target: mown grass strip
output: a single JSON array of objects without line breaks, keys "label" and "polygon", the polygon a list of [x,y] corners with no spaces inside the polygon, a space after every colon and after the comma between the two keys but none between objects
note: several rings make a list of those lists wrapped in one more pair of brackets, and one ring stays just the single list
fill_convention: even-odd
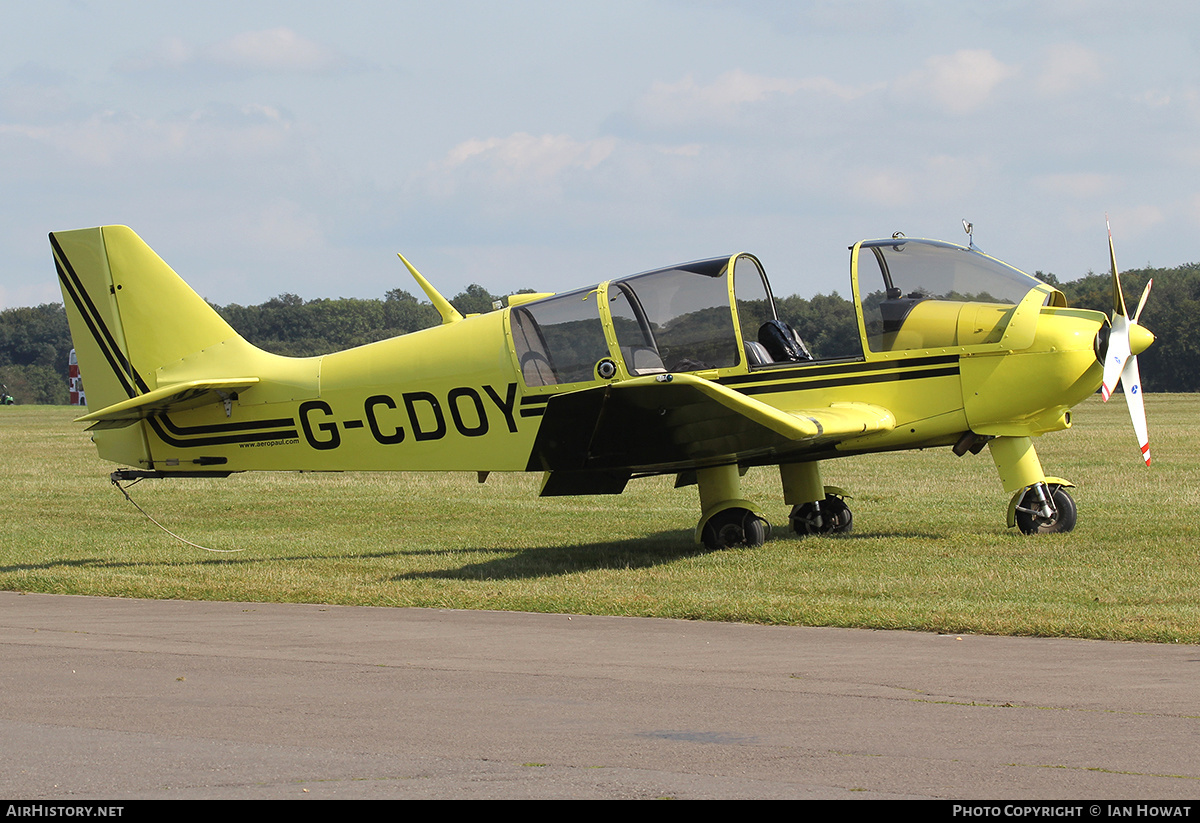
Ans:
[{"label": "mown grass strip", "polygon": [[670,477],[635,481],[621,497],[537,498],[538,476],[494,474],[481,486],[473,474],[258,474],[219,480],[144,481],[130,491],[141,505],[172,530],[197,543],[240,553],[210,554],[178,543],[147,522],[106,480],[111,466],[100,461],[67,407],[0,407],[0,452],[4,457],[0,589],[132,597],[328,603],[656,616],[707,620],[1200,643],[1200,564],[1196,555],[1200,472],[1189,436],[1200,411],[1200,395],[1150,395],[1147,400],[1155,465],[1142,467],[1123,403],[1089,400],[1076,411],[1074,428],[1037,441],[1046,471],[1075,481],[1080,523],[1072,534],[1026,537],[1004,527],[1005,496],[987,453],[957,459],[948,449],[839,459],[825,464],[826,481],[851,490],[856,532],[844,537],[798,539],[789,534],[776,471],[750,471],[745,486],[776,525],[773,538],[761,549],[709,552],[691,542],[698,511],[695,488],[675,490]]}]

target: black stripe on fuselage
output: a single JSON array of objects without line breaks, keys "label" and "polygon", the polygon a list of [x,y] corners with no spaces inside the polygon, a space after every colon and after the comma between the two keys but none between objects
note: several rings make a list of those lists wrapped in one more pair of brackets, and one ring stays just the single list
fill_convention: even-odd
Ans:
[{"label": "black stripe on fuselage", "polygon": [[546,409],[546,405],[551,398],[555,397],[557,393],[527,396],[522,397],[520,401],[521,407],[520,414],[521,418],[539,417],[543,416]]},{"label": "black stripe on fuselage", "polygon": [[805,367],[761,371],[722,379],[717,381],[745,395],[787,392],[894,381],[959,375],[958,355],[943,356],[914,358],[906,360],[865,363],[859,362],[826,366],[813,365]]},{"label": "black stripe on fuselage", "polygon": [[[858,361],[762,369],[746,374],[719,378],[717,382],[745,395],[777,393],[895,381],[959,375],[959,355],[940,355],[897,360],[869,362]],[[520,417],[543,417],[546,405],[557,394],[527,395],[521,399]]]},{"label": "black stripe on fuselage", "polygon": [[270,428],[277,428],[296,425],[294,418],[283,418],[232,423],[182,427],[173,423],[165,416],[159,417],[172,434],[183,437],[197,435],[256,430]]},{"label": "black stripe on fuselage", "polygon": [[243,424],[227,424],[211,426],[187,427],[189,439],[183,440],[170,435],[159,422],[170,423],[165,416],[145,418],[160,440],[170,445],[183,448],[222,445],[230,445],[268,440],[298,438],[297,429],[284,430],[274,429],[270,431],[252,432],[222,436],[204,437],[190,436],[195,433],[207,430],[216,430],[240,428],[244,430],[263,427],[267,425],[294,425],[294,420],[253,421]]}]

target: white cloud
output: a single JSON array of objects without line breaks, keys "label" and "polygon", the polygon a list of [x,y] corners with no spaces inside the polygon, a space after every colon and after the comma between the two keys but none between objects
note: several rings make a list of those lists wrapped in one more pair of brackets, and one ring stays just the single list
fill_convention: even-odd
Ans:
[{"label": "white cloud", "polygon": [[849,172],[847,176],[847,189],[853,196],[862,201],[887,207],[901,207],[907,205],[912,201],[915,191],[913,178],[911,174],[895,169],[868,169]]},{"label": "white cloud", "polygon": [[1140,103],[1150,109],[1155,109],[1164,108],[1170,105],[1173,100],[1172,94],[1168,91],[1161,89],[1148,89],[1135,96],[1135,101]]},{"label": "white cloud", "polygon": [[118,72],[132,74],[161,71],[175,71],[190,65],[197,59],[198,50],[178,36],[165,37],[143,55],[129,56],[116,61],[115,68]]},{"label": "white cloud", "polygon": [[662,146],[656,146],[652,149],[664,155],[686,157],[700,157],[703,147],[698,143],[687,143],[689,144]]},{"label": "white cloud", "polygon": [[243,215],[232,229],[242,237],[243,241],[261,251],[315,252],[324,250],[329,247],[319,218],[295,201],[283,199],[273,199],[255,207],[255,211]]},{"label": "white cloud", "polygon": [[256,104],[248,104],[237,107],[211,108],[169,118],[138,117],[111,111],[94,112],[83,119],[46,125],[13,123],[0,125],[0,136],[26,141],[51,151],[56,159],[93,167],[102,167],[125,162],[138,167],[154,161],[208,158],[236,158],[268,155],[278,151],[287,143],[291,120],[276,108]]},{"label": "white cloud", "polygon": [[176,35],[165,38],[143,55],[124,58],[116,63],[116,69],[123,73],[177,72],[197,68],[214,68],[243,72],[312,73],[325,71],[335,67],[341,62],[339,55],[333,50],[301,35],[289,28],[281,27],[268,30],[238,33],[224,40],[205,46],[197,46]]},{"label": "white cloud", "polygon": [[304,72],[322,71],[334,65],[338,61],[333,51],[286,28],[276,28],[264,31],[240,33],[207,49],[206,56],[214,62],[241,69],[256,71]]},{"label": "white cloud", "polygon": [[64,159],[90,166],[104,166],[112,162],[114,150],[126,143],[123,139],[124,130],[110,119],[106,113],[93,116],[84,121],[48,126],[25,124],[0,124],[0,137],[6,138],[5,142],[18,148],[22,143],[34,145],[52,151],[56,159]]},{"label": "white cloud", "polygon": [[[344,286],[329,270],[393,272],[392,245],[441,261],[458,248],[489,271],[492,249],[513,247],[568,261],[574,250],[604,248],[602,258],[631,268],[743,247],[780,259],[802,259],[806,270],[844,269],[845,242],[898,229],[938,236],[964,216],[1007,240],[988,251],[1022,250],[1017,265],[1075,275],[1107,263],[1102,214],[1112,210],[1119,255],[1170,263],[1193,259],[1200,203],[1185,178],[1200,167],[1200,88],[1193,69],[1200,8],[1174,2],[1171,13],[1114,6],[1093,14],[1069,4],[985,4],[962,14],[871,1],[847,14],[842,4],[820,0],[818,11],[781,11],[801,4],[633,3],[637,27],[598,4],[569,4],[549,15],[507,5],[465,17],[453,4],[382,4],[360,14],[331,14],[326,6],[294,4],[277,13],[248,10],[244,1],[146,15],[118,3],[74,30],[55,23],[55,3],[14,4],[12,34],[0,61],[0,150],[4,165],[7,300],[41,299],[13,291],[47,274],[46,229],[122,221],[178,242],[181,273],[231,272],[212,295],[246,302],[286,290],[313,296],[298,279],[311,271],[316,295]],[[1126,209],[1151,226],[1136,242]],[[518,286],[528,266],[508,257]],[[236,240],[232,249],[211,242],[216,235]],[[314,80],[337,71],[338,83]]]},{"label": "white cloud", "polygon": [[689,74],[676,83],[657,82],[634,104],[634,113],[639,121],[661,127],[680,127],[692,124],[727,125],[735,122],[750,108],[772,104],[788,104],[803,93],[840,101],[852,101],[883,87],[883,84],[856,86],[842,84],[825,77],[786,78],[753,74],[738,68],[724,73],[708,84],[700,84]]},{"label": "white cloud", "polygon": [[[1161,207],[1151,204],[1143,204],[1117,210],[1110,214],[1109,223],[1116,238],[1123,237],[1138,238],[1165,221],[1166,215]],[[1117,243],[1118,253],[1120,248],[1118,239]]]},{"label": "white cloud", "polygon": [[801,86],[800,81],[750,74],[738,68],[719,76],[714,82],[706,86],[698,85],[690,74],[677,83],[655,82],[645,99],[652,105],[666,103],[689,108],[697,107],[708,112],[727,111],[742,104],[761,101],[772,95],[781,94],[787,95],[794,94]]},{"label": "white cloud", "polygon": [[901,166],[892,165],[882,168],[865,167],[854,171],[847,177],[847,186],[852,197],[872,207],[907,208],[931,205],[935,208],[946,208],[951,204],[976,195],[982,180],[992,173],[993,168],[986,158],[948,155],[936,155]]},{"label": "white cloud", "polygon": [[1111,175],[1100,173],[1060,173],[1039,176],[1034,178],[1033,183],[1045,193],[1060,196],[1067,196],[1072,198],[1092,200],[1113,192],[1116,181]]},{"label": "white cloud", "polygon": [[1055,97],[1076,93],[1082,89],[1100,82],[1105,78],[1100,57],[1096,52],[1077,43],[1060,43],[1050,48],[1040,72],[1034,83],[1034,90],[1042,96]]},{"label": "white cloud", "polygon": [[913,99],[927,99],[951,113],[964,114],[982,107],[1000,84],[1019,73],[1017,68],[1002,63],[987,50],[961,50],[949,55],[938,55],[928,58],[922,68],[898,80],[895,87],[902,94]]},{"label": "white cloud", "polygon": [[617,146],[614,138],[578,141],[566,135],[531,135],[527,133],[516,133],[509,136],[464,141],[450,150],[441,161],[429,167],[422,176],[428,192],[447,197],[462,188],[481,188],[487,190],[517,190],[545,195],[557,193],[565,175],[578,171],[591,171],[608,158]]}]

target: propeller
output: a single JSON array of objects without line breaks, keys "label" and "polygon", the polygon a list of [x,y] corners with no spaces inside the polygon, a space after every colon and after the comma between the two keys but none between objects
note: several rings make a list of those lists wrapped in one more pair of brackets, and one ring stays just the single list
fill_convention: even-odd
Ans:
[{"label": "propeller", "polygon": [[1102,351],[1103,374],[1101,391],[1104,402],[1109,400],[1118,382],[1122,385],[1133,425],[1145,463],[1149,465],[1151,461],[1139,368],[1137,362],[1137,354],[1146,349],[1155,339],[1153,334],[1137,323],[1154,281],[1148,280],[1132,319],[1129,318],[1120,283],[1110,225],[1108,229],[1113,282],[1113,310],[1110,329],[1102,330],[1097,339],[1097,352]]}]

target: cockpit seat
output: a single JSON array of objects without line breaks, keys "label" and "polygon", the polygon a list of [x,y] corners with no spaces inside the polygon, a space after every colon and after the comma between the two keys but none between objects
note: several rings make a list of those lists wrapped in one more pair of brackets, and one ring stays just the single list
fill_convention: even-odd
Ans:
[{"label": "cockpit seat", "polygon": [[760,327],[758,334],[758,342],[764,347],[771,358],[771,362],[787,362],[810,361],[814,359],[799,335],[785,322],[778,320],[769,320]]},{"label": "cockpit seat", "polygon": [[650,346],[622,346],[621,350],[625,361],[626,367],[630,374],[641,375],[662,373],[666,371],[665,366],[658,352]]},{"label": "cockpit seat", "polygon": [[750,366],[759,366],[768,365],[774,362],[767,350],[761,343],[747,340],[744,345],[747,361]]}]

